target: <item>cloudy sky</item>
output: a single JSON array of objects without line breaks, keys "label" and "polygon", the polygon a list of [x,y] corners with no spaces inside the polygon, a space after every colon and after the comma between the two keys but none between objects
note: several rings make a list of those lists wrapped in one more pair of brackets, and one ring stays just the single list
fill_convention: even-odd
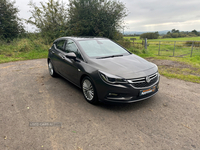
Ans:
[{"label": "cloudy sky", "polygon": [[[126,26],[125,31],[158,31],[176,29],[183,31],[191,31],[194,29],[200,31],[200,0],[144,0],[122,0],[120,1],[124,2],[129,12],[127,17],[125,19]],[[19,8],[20,12],[19,14],[21,18],[29,19],[28,18],[32,15],[29,11],[31,7],[28,6],[29,0],[26,1],[22,0],[16,0],[16,4],[14,5]],[[42,1],[44,2],[49,0],[31,0],[34,2],[39,5],[39,2]],[[35,30],[34,29],[34,28],[30,26],[26,26],[26,30],[31,31]]]}]

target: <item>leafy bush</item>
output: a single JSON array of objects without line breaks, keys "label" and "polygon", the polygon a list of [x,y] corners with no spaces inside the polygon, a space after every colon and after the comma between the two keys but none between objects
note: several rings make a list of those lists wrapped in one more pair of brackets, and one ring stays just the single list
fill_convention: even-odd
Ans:
[{"label": "leafy bush", "polygon": [[191,33],[188,34],[188,36],[193,37],[197,37],[197,35],[196,34],[191,32]]},{"label": "leafy bush", "polygon": [[171,34],[167,34],[162,37],[163,38],[172,38]]},{"label": "leafy bush", "polygon": [[158,39],[159,35],[158,32],[154,32],[156,33],[144,33],[140,35],[140,39],[146,39],[144,38],[151,39]]},{"label": "leafy bush", "polygon": [[148,53],[146,49],[142,48],[143,49],[139,49],[135,47],[130,47],[128,50],[133,53],[136,54],[144,54]]},{"label": "leafy bush", "polygon": [[127,49],[129,49],[131,47],[131,43],[130,40],[126,39],[121,39],[123,40],[119,40],[115,42]]},{"label": "leafy bush", "polygon": [[171,33],[169,30],[166,35],[163,36],[163,38],[172,38],[187,37],[195,37],[200,36],[200,33],[195,30],[194,30],[190,32],[186,31],[185,33],[184,31],[180,32],[179,30],[172,29]]},{"label": "leafy bush", "polygon": [[[185,44],[185,46],[190,46],[188,47],[192,46],[193,42],[194,41],[186,41]],[[196,42],[195,40],[194,45],[196,47],[200,47],[200,42]]]},{"label": "leafy bush", "polygon": [[173,38],[186,37],[188,35],[186,34],[181,32],[177,33],[179,32],[174,33],[170,33],[169,31],[169,33],[163,36],[163,38]]}]

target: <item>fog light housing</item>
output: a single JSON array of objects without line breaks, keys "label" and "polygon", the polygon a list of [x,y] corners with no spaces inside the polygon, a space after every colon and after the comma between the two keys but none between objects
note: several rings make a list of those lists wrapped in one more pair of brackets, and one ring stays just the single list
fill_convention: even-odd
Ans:
[{"label": "fog light housing", "polygon": [[114,93],[109,93],[108,96],[114,96],[115,97],[119,95],[120,94]]}]

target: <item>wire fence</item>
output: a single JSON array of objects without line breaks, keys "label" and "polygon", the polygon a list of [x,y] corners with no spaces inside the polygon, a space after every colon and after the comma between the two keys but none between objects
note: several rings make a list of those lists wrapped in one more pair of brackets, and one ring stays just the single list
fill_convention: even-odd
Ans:
[{"label": "wire fence", "polygon": [[161,40],[163,41],[148,40],[148,42],[147,39],[137,42],[137,40],[133,41],[132,45],[135,47],[142,49],[144,49],[144,48],[153,52],[153,51],[157,53],[157,55],[162,56],[180,57],[185,57],[200,56],[200,41],[167,41]]}]

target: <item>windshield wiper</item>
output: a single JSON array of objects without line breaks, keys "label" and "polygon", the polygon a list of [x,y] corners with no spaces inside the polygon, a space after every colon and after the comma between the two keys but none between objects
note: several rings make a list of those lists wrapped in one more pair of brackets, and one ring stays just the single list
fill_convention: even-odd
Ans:
[{"label": "windshield wiper", "polygon": [[108,58],[119,57],[124,55],[110,55],[112,56],[99,57],[95,59],[101,59]]}]

